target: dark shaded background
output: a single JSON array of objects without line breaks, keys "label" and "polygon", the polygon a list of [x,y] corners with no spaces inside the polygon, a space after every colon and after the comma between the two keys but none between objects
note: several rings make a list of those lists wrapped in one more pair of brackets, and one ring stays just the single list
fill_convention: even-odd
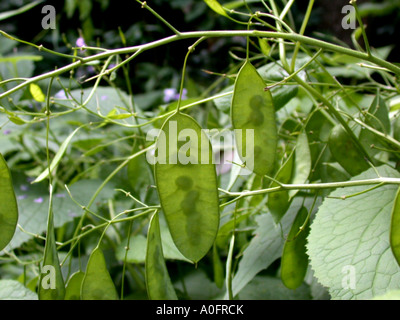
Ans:
[{"label": "dark shaded background", "polygon": [[[96,45],[108,48],[117,48],[122,46],[118,30],[119,27],[125,35],[128,45],[136,45],[165,37],[172,34],[169,29],[135,1],[85,0],[45,1],[28,12],[0,22],[0,29],[25,40],[46,46],[61,52],[70,53],[69,45],[75,45],[76,38],[81,33],[89,45]],[[149,51],[142,55],[131,65],[132,79],[135,91],[148,91],[167,85],[169,72],[179,74],[188,46],[192,44],[193,40],[178,42]],[[207,7],[203,1],[195,0],[148,0],[149,4],[180,31],[244,28],[229,20],[217,15]],[[394,48],[388,59],[393,62],[399,62],[399,47],[400,1],[365,1],[360,0],[357,2],[361,8],[366,2],[378,5],[382,10],[372,9],[364,19],[370,44],[374,48],[393,44]],[[351,36],[352,30],[345,30],[340,26],[344,16],[341,12],[341,8],[348,3],[348,0],[320,0],[316,2],[305,34],[322,38],[333,36],[345,42],[352,47]],[[224,72],[232,61],[227,52],[235,45],[243,47],[243,39],[230,38],[226,39],[212,39],[201,45],[191,57],[188,67],[188,72],[200,80],[211,77],[200,70],[205,69],[217,72]],[[52,4],[57,10],[57,30],[43,30],[41,26],[42,15],[41,8],[46,4]],[[309,1],[296,1],[292,10],[292,17],[299,29]],[[38,64],[36,73],[51,69],[56,65],[61,66],[69,62],[54,56],[48,55],[43,63]],[[0,2],[0,12],[15,9],[31,1],[12,0]],[[255,10],[264,10],[263,5],[251,3],[251,8]],[[75,9],[67,11],[66,3],[75,3]],[[150,76],[156,77],[151,83],[148,82]]]}]

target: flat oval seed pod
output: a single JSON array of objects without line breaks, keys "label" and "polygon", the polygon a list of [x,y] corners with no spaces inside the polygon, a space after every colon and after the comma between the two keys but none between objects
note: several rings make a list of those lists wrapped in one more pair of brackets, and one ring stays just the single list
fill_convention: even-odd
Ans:
[{"label": "flat oval seed pod", "polygon": [[64,300],[81,300],[81,290],[82,284],[85,274],[84,272],[80,271],[78,271],[73,274],[68,281],[66,288],[65,296]]},{"label": "flat oval seed pod", "polygon": [[16,198],[13,187],[11,175],[10,171],[4,158],[0,152],[0,251],[4,249],[8,244],[11,240],[15,232],[17,226],[18,218],[18,208]]},{"label": "flat oval seed pod", "polygon": [[393,206],[392,213],[390,231],[390,243],[391,249],[396,260],[400,267],[400,187],[397,193]]},{"label": "flat oval seed pod", "polygon": [[[285,190],[269,194],[267,204],[269,210],[274,219],[275,223],[279,223],[281,219],[288,209],[290,205],[289,194],[288,190]],[[286,184],[290,182],[292,176],[293,166],[294,152],[291,152],[289,156],[285,162],[276,174],[275,179],[281,183]],[[272,182],[270,187],[276,187],[279,185],[275,182]]]},{"label": "flat oval seed pod", "polygon": [[213,157],[211,145],[207,136],[195,120],[188,115],[177,113],[167,119],[162,128],[156,144],[157,161],[155,165],[155,171],[156,183],[161,203],[172,238],[179,251],[188,259],[197,263],[211,248],[217,235],[219,224],[219,212],[218,189],[215,164],[213,162]]},{"label": "flat oval seed pod", "polygon": [[[295,148],[295,161],[292,176],[292,184],[302,184],[306,182],[311,172],[312,166],[311,152],[310,151],[307,135],[305,132],[301,132],[298,137]],[[289,200],[295,196],[299,190],[289,190]]]},{"label": "flat oval seed pod", "polygon": [[62,274],[57,251],[54,228],[53,197],[53,189],[50,185],[50,192],[49,205],[46,240],[42,267],[39,282],[39,287],[38,294],[39,300],[63,300],[65,295],[65,286]]},{"label": "flat oval seed pod", "polygon": [[300,229],[306,221],[308,214],[308,210],[304,207],[302,207],[297,214],[290,231],[284,246],[281,262],[281,278],[285,286],[291,289],[295,289],[302,284],[308,267],[308,257],[306,251],[306,244],[309,231],[309,223],[308,220],[303,230],[300,231]]},{"label": "flat oval seed pod", "polygon": [[65,286],[59,262],[54,234],[53,222],[49,221],[51,225],[47,234],[45,250],[43,264],[40,277],[39,284],[39,293],[38,291],[39,300],[63,300],[65,295]]},{"label": "flat oval seed pod", "polygon": [[[247,61],[241,68],[235,81],[231,112],[232,125],[235,130],[236,141],[240,158],[246,163],[247,168],[260,175],[270,175],[274,167],[275,158],[278,138],[275,117],[275,111],[271,93],[268,91],[264,91],[265,84],[258,72],[251,63]],[[249,130],[253,130],[254,138],[254,144],[252,141]]]},{"label": "flat oval seed pod", "polygon": [[146,260],[145,264],[146,276],[146,284],[149,300],[178,300],[169,276],[167,268],[165,263],[162,246],[159,222],[158,213],[155,213],[151,219],[149,226],[147,242]]},{"label": "flat oval seed pod", "polygon": [[349,174],[353,176],[357,175],[366,170],[370,167],[367,162],[362,155],[358,150],[353,141],[342,126],[341,124],[337,124],[332,130],[328,142],[329,148],[333,157]]},{"label": "flat oval seed pod", "polygon": [[81,292],[81,296],[82,300],[118,300],[119,298],[114,284],[110,275],[108,271],[103,253],[100,248],[96,247],[93,251],[90,256],[87,266],[86,272],[82,284]]}]

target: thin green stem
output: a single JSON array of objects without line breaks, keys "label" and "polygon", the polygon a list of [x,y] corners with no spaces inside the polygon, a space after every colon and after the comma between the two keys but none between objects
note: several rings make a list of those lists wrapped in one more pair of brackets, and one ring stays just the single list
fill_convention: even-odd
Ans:
[{"label": "thin green stem", "polygon": [[33,83],[63,74],[87,63],[96,60],[104,59],[114,55],[134,53],[139,50],[145,51],[180,40],[205,37],[205,38],[242,36],[274,38],[288,40],[301,43],[323,49],[329,51],[340,53],[373,63],[381,67],[386,68],[400,76],[400,67],[397,66],[381,58],[348,48],[320,40],[305,36],[293,33],[276,32],[255,30],[219,30],[217,31],[198,31],[181,33],[179,36],[175,35],[151,42],[141,45],[129,47],[110,50],[86,57],[72,63],[61,68],[33,77],[10,89],[0,94],[1,99]]},{"label": "thin green stem", "polygon": [[161,21],[177,35],[180,35],[180,32],[175,28],[167,21],[161,16],[153,9],[148,5],[146,1],[135,0],[141,4],[142,8],[146,9],[152,13],[155,17]]},{"label": "thin green stem", "polygon": [[205,37],[202,37],[196,41],[193,45],[188,48],[188,51],[185,57],[183,66],[181,79],[179,97],[176,112],[180,113],[180,110],[182,98],[184,86],[185,76],[186,72],[187,62],[189,56],[195,49],[197,45],[206,39]]},{"label": "thin green stem", "polygon": [[369,56],[371,56],[371,52],[369,43],[365,30],[365,28],[360,15],[357,4],[356,5],[356,0],[351,0],[350,3],[354,8],[356,13],[356,17],[358,22],[360,26],[364,41],[366,51]]},{"label": "thin green stem", "polygon": [[[312,9],[314,4],[314,0],[310,0],[308,5],[307,10],[300,29],[299,33],[300,35],[304,35],[304,33],[310,17],[311,15]],[[300,47],[300,42],[296,42],[295,48],[293,53],[291,62],[291,66],[290,70],[293,72],[295,68],[295,64],[296,60]]]},{"label": "thin green stem", "polygon": [[400,178],[383,177],[370,179],[360,180],[346,181],[338,182],[318,183],[308,184],[281,184],[280,186],[264,189],[255,190],[251,191],[235,192],[230,192],[226,190],[220,189],[218,190],[232,197],[242,197],[240,198],[251,196],[270,193],[277,192],[284,190],[309,190],[328,189],[350,187],[358,186],[377,185],[400,185]]}]

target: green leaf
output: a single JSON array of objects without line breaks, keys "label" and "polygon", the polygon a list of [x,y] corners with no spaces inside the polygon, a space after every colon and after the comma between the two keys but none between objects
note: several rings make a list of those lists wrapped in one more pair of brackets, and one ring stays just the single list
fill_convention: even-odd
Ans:
[{"label": "green leaf", "polygon": [[[264,91],[265,84],[255,68],[250,62],[246,62],[240,70],[235,83],[232,101],[231,116],[233,128],[235,129],[235,135],[238,151],[242,161],[246,163],[247,168],[261,176],[269,174],[273,171],[275,161],[277,145],[277,131],[275,117],[275,110],[273,105],[272,96],[269,91]],[[248,138],[250,130],[252,130],[254,140],[249,142]]]},{"label": "green leaf", "polygon": [[390,233],[390,241],[391,249],[400,267],[400,187],[396,195],[395,201],[393,206],[391,218]]},{"label": "green leaf", "polygon": [[225,11],[220,3],[216,0],[204,0],[204,1],[212,10],[221,15],[229,18],[229,16]]},{"label": "green leaf", "polygon": [[202,300],[221,299],[220,297],[221,291],[205,272],[203,269],[199,268],[185,275],[182,279],[182,281],[177,281],[175,285],[177,289],[181,291],[186,293],[185,298],[192,300]]},{"label": "green leaf", "polygon": [[46,97],[45,96],[42,91],[40,87],[36,84],[35,83],[31,83],[29,87],[29,90],[31,94],[34,99],[35,100],[39,102],[44,102]]},{"label": "green leaf", "polygon": [[328,142],[329,148],[333,157],[349,174],[353,176],[361,173],[369,168],[369,166],[362,155],[358,151],[357,147],[351,138],[341,124],[337,124],[332,130]]},{"label": "green leaf", "polygon": [[76,272],[72,275],[71,276],[66,285],[66,288],[64,300],[80,300],[81,296],[80,292],[85,273],[81,271],[77,271],[79,272]]},{"label": "green leaf", "polygon": [[306,242],[309,231],[308,214],[308,210],[304,207],[302,207],[297,214],[286,240],[283,251],[281,261],[281,278],[284,285],[290,289],[296,289],[302,284],[307,271],[308,263],[308,257],[306,253]]},{"label": "green leaf", "polygon": [[[311,155],[307,137],[307,133],[303,132],[298,136],[295,151],[295,161],[293,175],[292,184],[302,184],[306,182],[308,178],[311,171],[311,166],[312,164],[311,159]],[[293,198],[298,191],[299,190],[289,190],[289,198]]]},{"label": "green leaf", "polygon": [[70,142],[76,133],[81,127],[78,127],[71,133],[61,145],[59,149],[53,159],[50,165],[50,171],[49,168],[44,169],[44,171],[31,183],[37,183],[42,181],[48,177],[49,173],[49,171],[52,172],[62,159],[63,156]]},{"label": "green leaf", "polygon": [[[344,200],[326,198],[320,207],[312,224],[307,247],[312,267],[319,282],[328,288],[333,299],[368,299],[392,290],[400,288],[400,269],[390,248],[390,223],[391,212],[398,187],[393,185],[385,185],[376,190],[361,194]],[[361,192],[371,187],[369,186],[355,186],[338,189],[332,192],[330,196],[340,197]],[[400,174],[395,170],[387,166],[376,167],[381,176],[399,178]],[[372,168],[351,179],[356,180],[376,178],[376,173]]]},{"label": "green leaf", "polygon": [[[130,263],[145,263],[147,246],[147,238],[143,235],[139,234],[131,237],[129,243],[129,249],[127,255],[127,261]],[[164,258],[168,260],[179,260],[183,261],[190,262],[190,261],[182,255],[176,247],[173,241],[170,233],[168,227],[162,219],[160,223],[160,228],[162,243]],[[122,243],[117,247],[116,254],[116,258],[121,261],[124,261],[125,257],[126,248],[126,243]]]},{"label": "green leaf", "polygon": [[[145,191],[149,185],[154,184],[153,180],[153,176],[149,165],[146,159],[146,154],[143,153],[129,161],[127,168],[128,177],[132,190],[132,194],[140,198],[141,194],[145,188]],[[132,154],[134,154],[140,151],[140,146],[138,142],[136,142],[133,147]]]},{"label": "green leaf", "polygon": [[22,119],[16,116],[8,116],[9,120],[16,124],[17,125],[23,125],[27,123]]},{"label": "green leaf", "polygon": [[238,300],[308,300],[311,298],[310,289],[306,284],[302,284],[298,289],[292,290],[285,287],[280,279],[266,276],[256,276],[247,286],[242,289],[238,296]]},{"label": "green leaf", "polygon": [[218,288],[222,288],[224,283],[224,268],[218,252],[218,249],[216,244],[214,244],[213,249],[213,265],[214,277],[214,281],[216,285]]},{"label": "green leaf", "polygon": [[146,270],[146,283],[149,299],[154,300],[177,300],[177,298],[173,285],[172,285],[164,259],[160,231],[158,213],[155,213],[152,217],[149,225],[145,266]]},{"label": "green leaf", "polygon": [[119,298],[115,286],[111,277],[107,269],[106,262],[102,251],[100,248],[96,247],[91,254],[88,262],[87,267],[84,278],[82,282],[81,294],[82,300],[118,300]]},{"label": "green leaf", "polygon": [[19,214],[18,211],[18,207],[10,171],[8,167],[6,162],[1,153],[0,154],[0,251],[4,249],[9,243],[12,239],[14,235],[17,226]]},{"label": "green leaf", "polygon": [[260,271],[265,269],[281,256],[284,244],[284,240],[281,234],[287,234],[289,231],[293,221],[302,204],[302,199],[295,198],[292,203],[288,211],[284,216],[279,225],[275,224],[273,217],[269,214],[262,214],[255,217],[258,226],[254,232],[253,237],[248,246],[244,251],[238,266],[238,269],[233,279],[232,285],[233,289],[233,295],[236,296]]},{"label": "green leaf", "polygon": [[[279,223],[282,217],[286,212],[290,205],[289,196],[289,192],[286,190],[282,191],[276,192],[268,194],[268,200],[267,205],[270,212],[274,219],[275,223]],[[293,168],[294,152],[291,152],[289,156],[285,162],[278,171],[275,177],[275,179],[281,183],[285,184],[290,182],[292,174]],[[278,183],[272,182],[270,187],[278,187]]]},{"label": "green leaf", "polygon": [[[389,118],[389,110],[384,100],[379,93],[378,93],[372,103],[365,118],[364,122],[371,127],[385,134],[389,135],[391,131],[391,126]],[[360,131],[359,139],[361,143],[367,151],[371,158],[377,157],[378,154],[381,153],[380,149],[387,149],[384,143],[382,143],[380,138],[378,137],[372,132],[366,129]]]},{"label": "green leaf", "polygon": [[15,280],[0,280],[0,300],[38,300],[37,294],[33,292],[25,287],[19,282]]},{"label": "green leaf", "polygon": [[[30,233],[39,235],[45,232],[47,224],[47,215],[49,204],[49,195],[47,186],[42,183],[31,185],[29,183],[24,175],[16,175],[14,180],[17,187],[15,190],[19,208],[19,219],[18,223],[24,230],[28,230]],[[58,228],[80,216],[82,212],[82,208],[74,203],[70,198],[67,192],[60,190],[55,193],[53,201],[54,221],[55,228]],[[101,180],[94,179],[92,180],[81,180],[77,182],[69,187],[71,193],[75,200],[82,205],[87,205],[89,200],[102,182]],[[33,236],[22,231],[18,227],[13,238],[7,248],[8,251],[19,247]],[[114,193],[113,184],[109,182],[97,198],[95,205],[91,208],[97,210],[97,208],[103,205],[105,200],[113,197]]]},{"label": "green leaf", "polygon": [[385,293],[385,294],[373,297],[372,300],[400,300],[400,290],[392,290]]}]

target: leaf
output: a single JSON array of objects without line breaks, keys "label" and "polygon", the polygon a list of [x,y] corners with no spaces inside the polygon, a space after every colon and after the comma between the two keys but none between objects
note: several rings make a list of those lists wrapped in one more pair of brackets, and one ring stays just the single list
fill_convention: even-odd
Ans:
[{"label": "leaf", "polygon": [[396,260],[400,267],[400,187],[396,195],[393,207],[391,216],[390,235],[390,243],[391,249]]},{"label": "leaf", "polygon": [[358,149],[351,138],[344,129],[341,124],[337,124],[332,130],[328,142],[329,148],[333,157],[349,174],[353,176],[361,173],[369,168],[369,166],[362,155],[358,151]]},{"label": "leaf", "polygon": [[44,102],[46,97],[45,96],[42,91],[40,87],[36,84],[35,83],[31,83],[29,86],[29,90],[33,98],[38,102]]},{"label": "leaf", "polygon": [[[153,180],[153,176],[148,163],[146,159],[146,154],[143,153],[129,161],[127,168],[127,172],[129,181],[131,186],[133,195],[140,198],[142,192],[147,189],[149,185],[154,184]],[[138,142],[136,142],[133,147],[132,154],[134,154],[140,151],[140,146]]]},{"label": "leaf", "polygon": [[22,119],[16,116],[8,116],[9,120],[16,124],[17,125],[22,125],[27,124],[25,123],[27,122]]},{"label": "leaf", "polygon": [[42,181],[48,177],[49,173],[49,171],[52,172],[62,159],[63,156],[69,144],[73,137],[76,133],[81,127],[78,127],[71,133],[61,145],[59,149],[53,159],[50,165],[50,171],[49,168],[44,169],[44,171],[31,183],[37,183]]},{"label": "leaf", "polygon": [[238,300],[308,300],[311,298],[309,285],[303,284],[298,288],[294,290],[289,289],[284,286],[279,278],[275,278],[267,276],[256,276],[247,286],[242,289],[238,296]]},{"label": "leaf", "polygon": [[[143,235],[139,234],[131,237],[129,243],[129,249],[127,255],[127,261],[130,263],[145,263],[147,246],[147,238]],[[190,261],[182,255],[176,247],[173,241],[170,233],[166,224],[160,222],[160,228],[162,243],[164,258],[168,260],[179,260],[183,261],[190,262]],[[121,261],[124,261],[125,257],[126,248],[126,243],[122,243],[117,247],[116,254],[116,258]]]},{"label": "leaf", "polygon": [[373,297],[372,300],[400,300],[400,290],[392,290],[385,293],[385,294]]},{"label": "leaf", "polygon": [[210,142],[207,136],[195,120],[189,116],[181,113],[176,113],[167,119],[159,133],[156,144],[157,159],[155,165],[155,171],[156,183],[162,208],[172,237],[176,246],[185,257],[194,262],[198,262],[211,248],[217,235],[219,224],[219,207],[216,171]]},{"label": "leaf", "polygon": [[71,276],[66,285],[65,297],[64,300],[80,300],[81,293],[80,295],[80,293],[82,284],[85,274],[85,273],[81,271],[77,271],[72,275]]},{"label": "leaf", "polygon": [[[279,223],[282,217],[286,212],[290,205],[289,196],[289,192],[286,190],[272,193],[268,194],[268,200],[267,204],[269,211],[272,215],[274,219],[275,223]],[[293,168],[294,152],[291,152],[289,156],[285,162],[278,171],[274,179],[279,182],[285,184],[289,183],[291,179]],[[278,183],[272,182],[270,187],[278,187]]]},{"label": "leaf", "polygon": [[[384,100],[379,93],[378,93],[372,103],[365,118],[364,122],[371,127],[385,134],[389,135],[391,131],[391,127],[389,117],[389,110]],[[376,158],[377,154],[381,153],[380,149],[385,149],[386,145],[380,141],[382,140],[372,132],[366,129],[362,129],[359,136],[360,143],[364,146],[371,158]]]},{"label": "leaf", "polygon": [[145,271],[146,269],[146,285],[149,299],[154,300],[178,300],[173,286],[170,279],[164,258],[158,217],[158,213],[155,213],[152,217],[149,225],[147,245]]},{"label": "leaf", "polygon": [[212,10],[221,15],[229,18],[229,16],[225,11],[220,3],[216,0],[204,0],[204,1]]},{"label": "leaf", "polygon": [[186,293],[185,298],[192,300],[204,300],[221,299],[220,297],[221,291],[211,279],[208,276],[203,269],[199,268],[195,270],[184,275],[182,281],[177,281],[175,285],[178,290]]},{"label": "leaf", "polygon": [[19,282],[15,280],[0,280],[0,300],[38,300],[37,294],[33,292],[25,287]]},{"label": "leaf", "polygon": [[9,243],[12,239],[14,235],[17,226],[19,213],[18,212],[18,207],[10,171],[8,167],[6,162],[1,153],[0,154],[0,251],[4,249]]},{"label": "leaf", "polygon": [[221,261],[216,244],[214,244],[213,249],[213,266],[214,278],[214,282],[218,288],[222,288],[224,283],[224,268]]},{"label": "leaf", "polygon": [[[311,166],[312,164],[311,159],[311,155],[307,137],[307,134],[303,131],[298,137],[295,149],[295,161],[293,175],[292,184],[302,184],[306,182],[308,178],[311,171]],[[298,191],[299,190],[289,190],[289,198],[293,198]]]},{"label": "leaf", "polygon": [[289,231],[295,216],[301,206],[301,199],[295,198],[292,203],[288,211],[282,219],[280,224],[276,225],[271,214],[262,214],[255,217],[258,226],[254,232],[253,237],[248,246],[244,251],[238,266],[238,270],[234,276],[232,284],[233,294],[235,296],[262,270],[266,269],[277,259],[281,256],[284,244],[284,240],[281,234],[287,234]]},{"label": "leaf", "polygon": [[[235,83],[232,101],[231,116],[233,128],[235,129],[235,135],[238,152],[242,160],[246,163],[246,167],[259,175],[263,176],[271,173],[274,167],[277,145],[277,131],[275,117],[275,110],[273,105],[272,96],[269,91],[264,91],[265,84],[255,68],[250,62],[246,62],[240,70]],[[250,133],[254,134],[252,140]]]},{"label": "leaf", "polygon": [[302,285],[308,267],[308,257],[306,253],[306,241],[309,231],[309,223],[304,224],[308,218],[308,210],[304,207],[302,207],[297,214],[286,240],[283,251],[281,261],[281,279],[285,286],[290,289],[295,289]]},{"label": "leaf", "polygon": [[[18,223],[23,229],[28,231],[33,234],[41,234],[46,231],[47,221],[47,215],[49,204],[49,195],[47,186],[42,183],[31,185],[29,183],[24,175],[15,175],[16,194],[19,208],[19,218]],[[82,208],[75,204],[70,198],[67,192],[60,190],[55,193],[53,201],[54,221],[55,228],[58,228],[80,216],[82,212]],[[94,180],[81,180],[77,182],[69,187],[73,197],[77,201],[82,205],[87,205],[89,200],[97,189],[102,180],[92,179]],[[7,247],[8,251],[19,247],[33,236],[22,231],[18,227],[13,238]],[[105,200],[113,197],[114,191],[112,183],[108,183],[96,199],[96,206],[91,207],[96,210],[97,206],[102,206]]]},{"label": "leaf", "polygon": [[115,286],[111,277],[107,269],[106,262],[102,251],[100,248],[96,247],[91,254],[88,262],[87,267],[84,278],[82,282],[81,294],[82,300],[118,300],[119,298]]},{"label": "leaf", "polygon": [[[391,212],[398,187],[394,185],[385,185],[376,190],[358,195],[344,200],[326,198],[320,207],[312,224],[307,247],[311,265],[319,282],[328,288],[333,299],[368,299],[392,290],[400,288],[400,269],[390,248],[389,237]],[[355,186],[335,190],[329,195],[337,197],[354,194],[370,188],[370,186]],[[387,166],[376,167],[381,176],[399,178],[400,174],[395,170]],[[372,178],[377,178],[374,169],[370,169],[350,180],[360,180]],[[349,270],[353,270],[352,274]]]}]

